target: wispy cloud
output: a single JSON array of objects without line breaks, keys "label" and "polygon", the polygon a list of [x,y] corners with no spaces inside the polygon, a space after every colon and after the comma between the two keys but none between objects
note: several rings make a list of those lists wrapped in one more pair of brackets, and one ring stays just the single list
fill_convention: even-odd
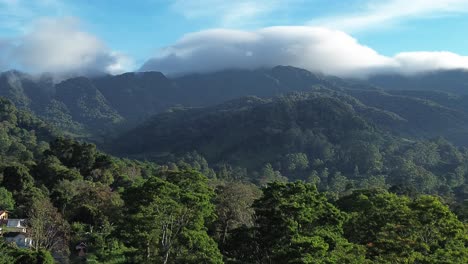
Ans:
[{"label": "wispy cloud", "polygon": [[468,13],[468,0],[391,0],[387,1],[377,0],[368,0],[359,5],[356,12],[340,15],[315,19],[309,22],[310,25],[316,25],[352,32],[384,27],[385,26],[394,25],[406,20],[443,16]]},{"label": "wispy cloud", "polygon": [[257,24],[262,18],[266,18],[270,14],[282,8],[286,8],[289,6],[298,2],[302,2],[304,0],[238,0],[234,1],[216,0],[175,0],[171,7],[175,11],[181,14],[188,19],[207,19],[212,21],[216,26],[223,27],[241,27],[247,25]]}]

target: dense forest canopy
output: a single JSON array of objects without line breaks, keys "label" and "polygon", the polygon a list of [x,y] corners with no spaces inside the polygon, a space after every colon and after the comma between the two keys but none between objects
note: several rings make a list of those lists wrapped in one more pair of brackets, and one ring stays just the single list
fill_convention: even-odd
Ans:
[{"label": "dense forest canopy", "polygon": [[340,263],[468,263],[468,160],[467,139],[468,119],[465,95],[430,89],[400,90],[375,87],[376,76],[369,83],[319,75],[291,67],[276,67],[254,71],[232,70],[209,74],[189,75],[170,79],[159,73],[138,73],[90,78],[73,78],[54,85],[46,76],[37,80],[18,72],[2,73],[0,81],[0,127],[0,210],[7,210],[12,218],[27,219],[27,234],[33,241],[30,249],[22,249],[0,240],[0,263]]}]

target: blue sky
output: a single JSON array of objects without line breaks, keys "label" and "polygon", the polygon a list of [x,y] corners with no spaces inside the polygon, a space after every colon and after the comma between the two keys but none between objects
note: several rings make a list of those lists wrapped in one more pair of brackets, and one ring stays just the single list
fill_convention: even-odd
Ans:
[{"label": "blue sky", "polygon": [[[380,57],[368,64],[359,66],[387,68],[396,63],[401,67],[414,64],[414,56],[425,54],[424,60],[434,61],[437,67],[449,65],[464,66],[467,59],[468,36],[465,32],[468,25],[468,0],[462,0],[288,0],[244,0],[230,1],[208,0],[142,0],[136,1],[114,0],[103,1],[95,0],[0,0],[0,47],[10,52],[0,55],[0,67],[7,68],[14,67],[31,71],[54,71],[64,69],[81,71],[91,65],[92,70],[116,71],[135,70],[144,64],[160,66],[162,71],[170,65],[197,64],[192,61],[166,61],[149,64],[151,58],[164,56],[181,58],[184,54],[221,36],[232,35],[241,32],[257,32],[257,38],[267,38],[260,31],[271,26],[301,26],[334,30],[347,34],[362,46],[367,46],[380,55],[393,59],[405,52],[405,61],[385,61]],[[217,35],[210,34],[182,50],[179,44],[184,37],[213,29],[225,29],[234,30]],[[312,41],[335,37],[335,33],[312,33],[313,37],[306,39]],[[78,67],[63,59],[66,53],[83,62]],[[282,41],[281,35],[298,29],[284,28],[271,39]],[[41,67],[45,62],[41,54],[56,56],[49,65]],[[313,65],[308,68],[334,74],[334,67],[322,69]],[[301,66],[310,66],[307,62],[286,58],[285,63],[296,62]],[[51,50],[40,50],[37,46],[47,49],[47,41],[53,42]],[[296,36],[287,45],[303,40]],[[254,50],[253,44],[247,41],[249,49]],[[222,42],[223,47],[235,44]],[[169,71],[178,72],[173,66]],[[69,33],[72,38],[64,40]],[[311,49],[305,44],[304,50]],[[407,55],[411,55],[410,63]]]}]

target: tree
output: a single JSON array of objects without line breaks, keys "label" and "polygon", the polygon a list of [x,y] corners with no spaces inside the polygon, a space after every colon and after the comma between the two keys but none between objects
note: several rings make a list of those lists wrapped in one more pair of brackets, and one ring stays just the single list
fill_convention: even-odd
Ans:
[{"label": "tree", "polygon": [[227,238],[232,230],[241,227],[241,226],[252,227],[253,223],[253,216],[254,212],[251,206],[253,205],[254,200],[260,197],[260,190],[252,184],[249,184],[237,182],[229,182],[216,187],[216,196],[214,202],[216,206],[216,213],[218,217],[215,223],[216,232],[219,237],[219,242],[221,245],[225,243]]},{"label": "tree", "polygon": [[417,191],[427,193],[433,191],[437,183],[437,179],[435,175],[422,167],[415,165],[412,161],[404,160],[399,160],[395,170],[390,174],[390,182],[396,185],[402,184],[402,185],[415,187]]},{"label": "tree", "polygon": [[124,193],[124,200],[126,204],[126,213],[128,217],[122,227],[124,236],[128,242],[128,246],[135,248],[135,254],[131,257],[136,261],[140,262],[179,263],[222,263],[222,258],[215,242],[206,232],[206,223],[214,220],[214,206],[210,203],[214,194],[207,184],[207,178],[195,171],[183,171],[179,172],[166,172],[163,176],[166,180],[156,177],[151,177],[141,184],[130,188]]},{"label": "tree", "polygon": [[288,179],[286,177],[282,176],[280,172],[279,171],[275,171],[270,163],[267,163],[263,168],[261,174],[261,176],[259,180],[259,184],[262,186],[266,186],[268,183],[276,181],[287,182]]},{"label": "tree", "polygon": [[317,188],[319,185],[321,180],[317,171],[316,170],[312,170],[306,180],[306,182],[314,184]]},{"label": "tree", "polygon": [[0,264],[9,264],[14,263],[14,258],[11,254],[11,249],[8,245],[3,242],[3,239],[1,239],[0,242]]},{"label": "tree", "polygon": [[[124,245],[123,241],[119,240],[117,236],[115,236],[116,226],[109,224],[105,224],[97,230],[90,226],[75,221],[72,225],[72,239],[70,243],[73,246],[78,245],[84,242],[86,245],[86,260],[90,263],[128,263],[125,254],[128,253],[128,248]],[[72,248],[73,252],[76,248]],[[75,261],[71,262],[75,264]]]},{"label": "tree", "polygon": [[76,169],[70,169],[63,165],[57,157],[51,155],[42,159],[39,163],[34,169],[35,178],[40,179],[40,181],[50,188],[51,188],[58,182],[62,180],[76,180],[84,178],[80,174]]},{"label": "tree", "polygon": [[81,180],[70,181],[68,180],[61,180],[52,190],[51,198],[54,203],[67,218],[74,222],[84,223],[93,226],[100,226],[106,223],[106,222],[115,223],[120,212],[119,208],[121,207],[123,203],[118,192],[113,191],[110,187],[100,183]]},{"label": "tree", "polygon": [[332,198],[336,199],[345,193],[350,182],[348,179],[339,172],[335,172],[329,181],[329,186],[328,190]]},{"label": "tree", "polygon": [[12,193],[3,187],[0,187],[0,209],[5,210],[11,211],[14,209],[15,205],[15,201],[14,201]]},{"label": "tree", "polygon": [[257,263],[365,263],[364,256],[364,248],[347,242],[342,236],[342,226],[346,216],[327,201],[325,197],[319,193],[314,185],[297,182],[293,183],[273,183],[263,190],[263,196],[253,204],[256,214],[255,229],[258,252],[254,255],[258,257]]},{"label": "tree", "polygon": [[[0,152],[1,158],[3,158],[6,151],[8,150],[12,143],[10,138],[7,132],[7,129],[5,128],[0,126]],[[1,125],[3,126],[3,124]]]},{"label": "tree", "polygon": [[22,249],[20,250],[14,250],[11,255],[12,255],[15,260],[13,263],[18,264],[52,264],[56,263],[53,258],[50,252],[42,249],[37,251],[33,251]]},{"label": "tree", "polygon": [[51,250],[51,251],[64,254],[68,248],[69,230],[68,224],[58,212],[58,211],[49,200],[44,198],[34,201],[28,214],[28,232],[32,239],[33,243],[32,248],[37,251],[41,249]]},{"label": "tree", "polygon": [[367,246],[367,256],[370,260],[381,263],[466,263],[468,259],[468,251],[466,247],[468,240],[466,228],[446,206],[442,204],[438,198],[430,196],[422,196],[413,200],[403,196],[399,196],[380,190],[369,190],[365,191],[356,191],[351,195],[338,200],[339,207],[352,216],[344,227],[345,235],[350,241]]},{"label": "tree", "polygon": [[292,154],[287,154],[284,161],[285,167],[287,171],[293,172],[297,170],[303,170],[308,168],[309,166],[309,161],[307,155],[304,153],[290,153]]},{"label": "tree", "polygon": [[12,165],[4,168],[3,175],[4,175],[2,184],[6,189],[15,194],[19,194],[21,192],[34,185],[34,180],[30,174],[28,168],[22,165]]},{"label": "tree", "polygon": [[4,178],[2,184],[8,191],[12,193],[15,204],[15,214],[19,217],[24,217],[34,200],[38,199],[45,196],[44,191],[34,186],[34,180],[30,174],[28,168],[22,165],[12,165],[4,168]]},{"label": "tree", "polygon": [[70,168],[77,168],[82,175],[86,175],[92,170],[93,166],[96,161],[97,153],[96,146],[92,144],[86,143],[80,143],[72,139],[68,138],[58,138],[50,144],[50,150],[46,154],[55,156],[66,166]]},{"label": "tree", "polygon": [[364,142],[356,139],[350,142],[350,145],[346,147],[348,147],[348,152],[346,156],[348,160],[349,158],[348,170],[352,170],[356,167],[358,167],[360,172],[364,174],[381,171],[383,164],[383,158],[379,150],[378,146],[368,142]]}]

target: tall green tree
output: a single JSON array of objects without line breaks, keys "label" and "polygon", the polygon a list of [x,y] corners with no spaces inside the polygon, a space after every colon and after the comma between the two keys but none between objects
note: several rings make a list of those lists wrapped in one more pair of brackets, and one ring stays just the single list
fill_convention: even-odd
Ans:
[{"label": "tall green tree", "polygon": [[0,187],[0,209],[2,210],[6,210],[11,211],[14,209],[15,205],[15,201],[11,192],[10,192],[6,189],[4,187]]},{"label": "tall green tree", "polygon": [[351,217],[345,225],[345,235],[350,241],[367,246],[367,256],[370,260],[380,263],[467,263],[468,259],[468,235],[466,227],[438,198],[431,196],[422,196],[413,200],[403,196],[398,196],[385,191],[373,190],[357,191],[350,195],[339,200],[338,204],[341,209],[350,213]]},{"label": "tall green tree", "polygon": [[324,195],[319,193],[314,185],[300,182],[290,183],[275,183],[271,184],[263,190],[263,196],[253,204],[256,215],[255,229],[258,248],[255,263],[365,263],[364,256],[364,248],[350,243],[342,236],[342,226],[346,218],[338,209],[328,202]]},{"label": "tall green tree", "polygon": [[162,175],[166,180],[156,177],[151,177],[141,184],[130,188],[125,192],[124,199],[126,207],[125,215],[127,216],[123,225],[123,235],[128,241],[128,246],[135,249],[134,254],[130,259],[135,262],[144,263],[222,263],[222,257],[215,242],[207,233],[206,223],[214,220],[214,207],[211,201],[214,195],[213,191],[207,184],[207,178],[199,173],[192,171],[184,171],[180,172],[168,172]]},{"label": "tall green tree", "polygon": [[29,169],[22,165],[17,164],[6,167],[3,171],[3,180],[2,185],[8,190],[14,193],[14,194],[18,194],[34,185],[34,181],[33,177],[29,173]]}]

